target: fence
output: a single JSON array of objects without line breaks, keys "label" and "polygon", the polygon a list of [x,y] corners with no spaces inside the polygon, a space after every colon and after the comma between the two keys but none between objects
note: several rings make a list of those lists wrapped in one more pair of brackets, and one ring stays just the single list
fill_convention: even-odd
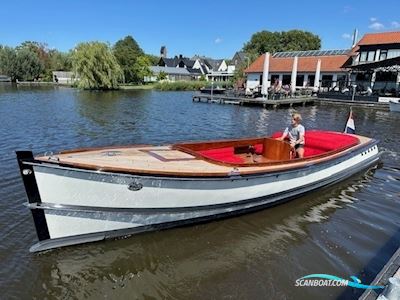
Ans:
[{"label": "fence", "polygon": [[399,83],[392,81],[377,81],[373,83],[370,81],[339,81],[335,82],[331,81],[323,81],[319,90],[319,94],[327,94],[338,93],[344,96],[352,96],[354,91],[354,96],[361,96],[380,97],[384,96],[389,97],[400,97],[400,88]]}]

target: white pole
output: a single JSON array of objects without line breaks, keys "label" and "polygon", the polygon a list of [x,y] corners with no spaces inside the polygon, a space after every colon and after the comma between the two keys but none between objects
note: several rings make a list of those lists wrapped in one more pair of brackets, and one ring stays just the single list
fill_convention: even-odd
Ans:
[{"label": "white pole", "polygon": [[295,56],[293,62],[292,72],[291,77],[291,92],[293,96],[296,90],[296,86],[297,72],[298,62],[298,58],[299,57]]},{"label": "white pole", "polygon": [[262,88],[261,92],[263,96],[263,98],[266,97],[268,98],[268,83],[269,71],[269,67],[270,53],[269,52],[265,53],[265,54],[263,70],[262,83]]},{"label": "white pole", "polygon": [[320,75],[321,65],[321,61],[322,60],[318,59],[317,64],[315,76],[314,83],[314,92],[318,92],[320,83]]},{"label": "white pole", "polygon": [[352,102],[353,102],[355,98],[355,94],[357,86],[358,85],[354,84],[352,85],[353,89],[352,98]]}]

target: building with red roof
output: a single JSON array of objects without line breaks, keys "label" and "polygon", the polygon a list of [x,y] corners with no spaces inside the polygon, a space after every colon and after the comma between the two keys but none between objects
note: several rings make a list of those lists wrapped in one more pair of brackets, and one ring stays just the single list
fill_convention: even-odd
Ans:
[{"label": "building with red roof", "polygon": [[[340,89],[354,82],[364,82],[373,89],[380,89],[383,81],[386,88],[389,84],[393,88],[399,90],[400,74],[396,68],[386,69],[382,70],[377,68],[377,63],[381,62],[386,65],[387,60],[396,61],[390,59],[400,57],[400,32],[384,32],[382,33],[369,33],[364,35],[355,45],[352,49],[336,50],[322,50],[278,52],[270,56],[269,67],[268,86],[278,82],[282,85],[287,85],[291,84],[291,78],[295,57],[297,57],[296,88],[312,87],[317,85],[329,89]],[[265,55],[265,53],[256,59],[245,71],[247,78],[247,89],[257,89],[262,86],[262,78]],[[320,61],[320,69],[318,83],[315,85],[315,78],[318,61]],[[372,69],[368,69],[367,64],[375,63]],[[363,69],[359,69],[362,64]]]},{"label": "building with red roof", "polygon": [[[314,87],[315,76],[318,60],[321,60],[320,76],[319,80],[323,86],[326,84],[330,85],[332,81],[344,80],[348,72],[342,67],[349,58],[350,49],[345,50],[323,50],[282,52],[278,52],[270,57],[269,70],[269,81],[273,83],[277,80],[283,85],[290,85],[294,59],[297,55],[298,58],[296,87]],[[262,77],[265,54],[263,54],[254,61],[245,71],[247,75],[247,87],[252,88],[262,84]]]}]

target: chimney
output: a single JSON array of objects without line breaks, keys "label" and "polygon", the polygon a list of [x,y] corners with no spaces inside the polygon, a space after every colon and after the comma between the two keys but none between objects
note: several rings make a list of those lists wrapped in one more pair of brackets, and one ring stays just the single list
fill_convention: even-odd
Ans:
[{"label": "chimney", "polygon": [[354,31],[353,36],[353,41],[352,48],[355,47],[356,43],[357,45],[358,39],[358,31],[357,27]]}]

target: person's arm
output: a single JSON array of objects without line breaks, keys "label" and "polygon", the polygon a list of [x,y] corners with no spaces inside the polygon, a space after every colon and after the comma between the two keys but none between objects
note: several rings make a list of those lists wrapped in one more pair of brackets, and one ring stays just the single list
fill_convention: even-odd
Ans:
[{"label": "person's arm", "polygon": [[288,136],[289,130],[290,129],[286,128],[281,137],[280,137],[277,139],[282,141]]}]

